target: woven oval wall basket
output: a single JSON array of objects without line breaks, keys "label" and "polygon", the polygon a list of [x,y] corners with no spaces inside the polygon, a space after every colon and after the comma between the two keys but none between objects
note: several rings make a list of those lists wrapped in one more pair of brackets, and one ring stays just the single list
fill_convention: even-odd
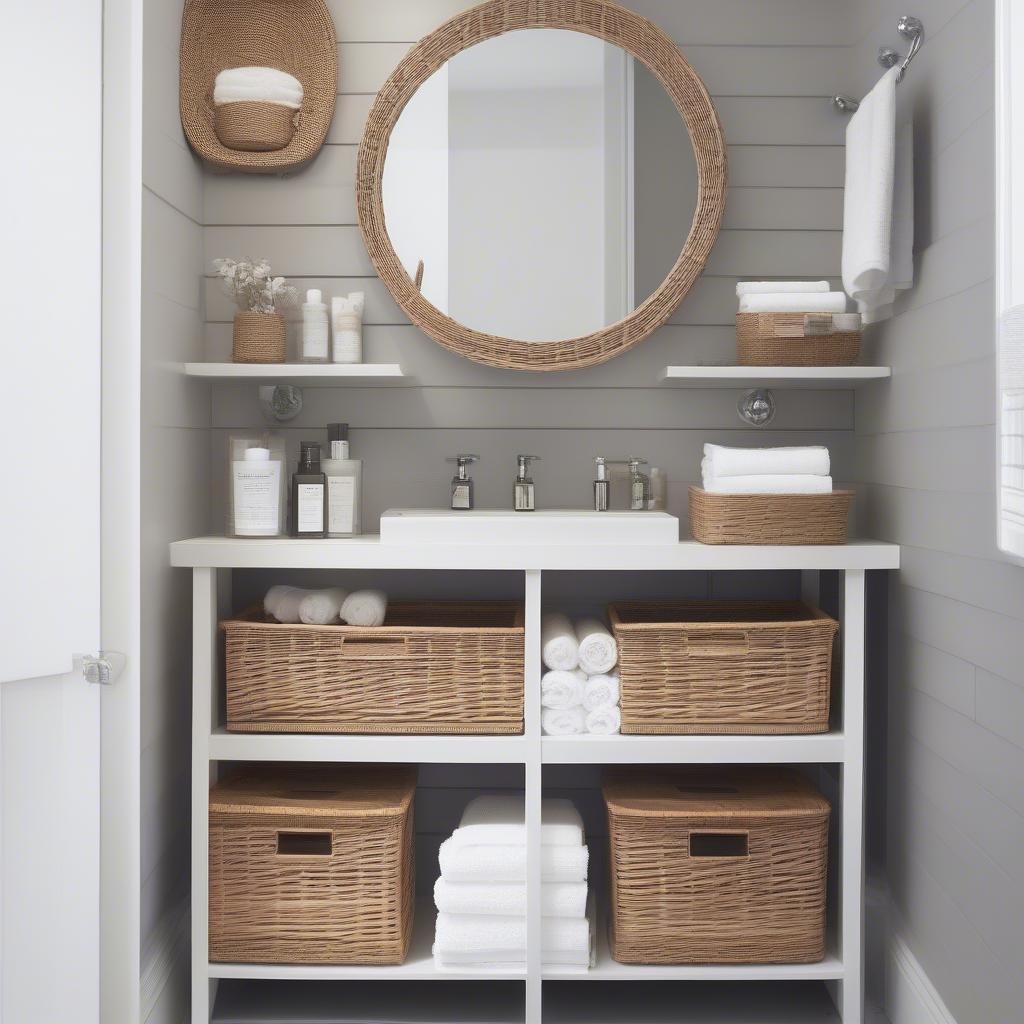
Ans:
[{"label": "woven oval wall basket", "polygon": [[[195,151],[208,163],[221,169],[257,173],[279,173],[299,167],[313,158],[324,144],[333,115],[337,91],[338,53],[335,28],[325,0],[186,0],[183,14],[180,54],[180,112],[184,132]],[[248,66],[272,67],[295,76],[303,85],[303,103],[295,116],[295,133],[284,147],[266,151],[227,148],[216,133],[213,94],[214,79],[223,69]]]}]

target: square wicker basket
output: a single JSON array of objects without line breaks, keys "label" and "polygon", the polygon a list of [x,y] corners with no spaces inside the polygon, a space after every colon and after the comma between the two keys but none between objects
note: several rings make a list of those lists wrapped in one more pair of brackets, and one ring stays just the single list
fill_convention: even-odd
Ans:
[{"label": "square wicker basket", "polygon": [[856,364],[860,352],[861,331],[838,331],[833,328],[831,314],[787,312],[783,313],[738,313],[736,317],[737,349],[737,363],[742,366],[847,366]]},{"label": "square wicker basket", "polygon": [[215,962],[298,964],[399,964],[405,959],[411,937],[414,907],[414,843],[413,802],[416,786],[415,767],[364,765],[314,768],[265,767],[244,770],[211,788],[209,808],[209,958]]},{"label": "square wicker basket", "polygon": [[764,603],[685,603],[620,603],[609,606],[608,614],[618,648],[621,686],[621,731],[625,734],[798,734],[821,733],[829,729],[832,653],[839,623],[821,611],[798,602]]},{"label": "square wicker basket", "polygon": [[686,769],[652,776],[649,769],[609,774],[603,788],[609,827],[611,899],[610,947],[615,960],[626,964],[747,963],[808,963],[820,961],[825,955],[826,875],[829,804],[806,780],[789,769],[717,769]]},{"label": "square wicker basket", "polygon": [[396,734],[518,734],[523,732],[524,627],[522,605],[513,602],[435,603],[391,604],[384,625],[377,627],[287,625],[268,620],[258,607],[220,624],[225,636],[228,731],[244,732]]}]

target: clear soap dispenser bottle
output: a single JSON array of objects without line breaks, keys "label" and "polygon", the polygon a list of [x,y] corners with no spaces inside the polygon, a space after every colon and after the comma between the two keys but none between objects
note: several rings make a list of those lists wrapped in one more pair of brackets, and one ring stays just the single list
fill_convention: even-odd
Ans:
[{"label": "clear soap dispenser bottle", "polygon": [[468,467],[479,460],[479,456],[475,454],[460,454],[446,461],[457,464],[457,471],[451,482],[450,501],[450,507],[454,510],[472,510],[475,505],[473,480],[468,474]]},{"label": "clear soap dispenser bottle", "polygon": [[532,455],[520,455],[516,456],[518,461],[518,471],[514,486],[514,496],[513,507],[514,511],[534,511],[536,507],[535,502],[535,489],[533,479],[529,476],[530,464],[534,461],[540,461],[540,457]]},{"label": "clear soap dispenser bottle", "polygon": [[350,457],[349,428],[347,423],[330,423],[328,427],[329,458],[323,461],[321,467],[326,477],[328,505],[327,518],[327,537],[338,538],[357,536],[361,531],[361,483],[362,461]]},{"label": "clear soap dispenser bottle", "polygon": [[650,478],[640,470],[640,465],[647,465],[647,460],[632,457],[628,460],[630,475],[630,509],[634,511],[647,511],[650,498]]}]

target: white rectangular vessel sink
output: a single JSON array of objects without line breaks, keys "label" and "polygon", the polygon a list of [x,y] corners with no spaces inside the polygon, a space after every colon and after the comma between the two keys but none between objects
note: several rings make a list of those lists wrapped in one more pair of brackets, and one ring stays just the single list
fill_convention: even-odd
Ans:
[{"label": "white rectangular vessel sink", "polygon": [[642,545],[676,544],[680,538],[678,518],[663,512],[648,512],[572,510],[541,510],[529,512],[483,509],[465,511],[398,509],[385,511],[380,520],[380,541],[385,544],[490,544],[577,545],[581,544]]}]

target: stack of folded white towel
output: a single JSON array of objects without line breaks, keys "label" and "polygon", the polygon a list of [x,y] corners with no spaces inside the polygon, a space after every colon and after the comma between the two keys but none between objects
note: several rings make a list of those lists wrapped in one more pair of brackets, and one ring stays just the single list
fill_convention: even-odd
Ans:
[{"label": "stack of folded white towel", "polygon": [[280,623],[322,625],[345,623],[354,626],[369,627],[383,625],[386,616],[388,599],[384,591],[368,589],[348,593],[340,588],[333,588],[313,590],[281,585],[269,588],[263,603],[265,614]]},{"label": "stack of folded white towel", "polygon": [[833,482],[830,473],[830,455],[827,447],[802,447],[749,449],[723,447],[705,443],[704,456],[701,465],[703,489],[709,493],[726,494],[820,494],[833,492]]},{"label": "stack of folded white towel", "polygon": [[[440,967],[495,966],[523,966],[526,961],[526,838],[524,802],[521,796],[485,795],[470,801],[454,834],[442,843],[439,854],[441,874],[433,891],[438,912],[433,954]],[[588,854],[581,817],[571,801],[547,798],[542,802],[541,857],[542,962],[549,965],[590,967],[593,953],[593,914],[588,912]]]},{"label": "stack of folded white towel", "polygon": [[768,313],[793,312],[831,314],[832,329],[842,331],[856,331],[861,329],[861,316],[856,313],[847,313],[847,295],[841,291],[831,291],[827,280],[815,281],[777,281],[739,282],[736,287],[740,313]]},{"label": "stack of folded white towel", "polygon": [[561,736],[588,733],[607,735],[619,733],[621,725],[619,676],[615,673],[618,657],[616,641],[605,625],[595,618],[580,618],[575,624],[563,613],[548,613],[542,618],[542,657],[546,670],[541,680],[542,728],[545,734]]},{"label": "stack of folded white towel", "polygon": [[284,71],[267,67],[248,66],[222,70],[216,77],[214,87],[214,105],[219,106],[236,102],[251,102],[274,103],[296,111],[301,107],[303,99],[303,87],[298,79]]}]

